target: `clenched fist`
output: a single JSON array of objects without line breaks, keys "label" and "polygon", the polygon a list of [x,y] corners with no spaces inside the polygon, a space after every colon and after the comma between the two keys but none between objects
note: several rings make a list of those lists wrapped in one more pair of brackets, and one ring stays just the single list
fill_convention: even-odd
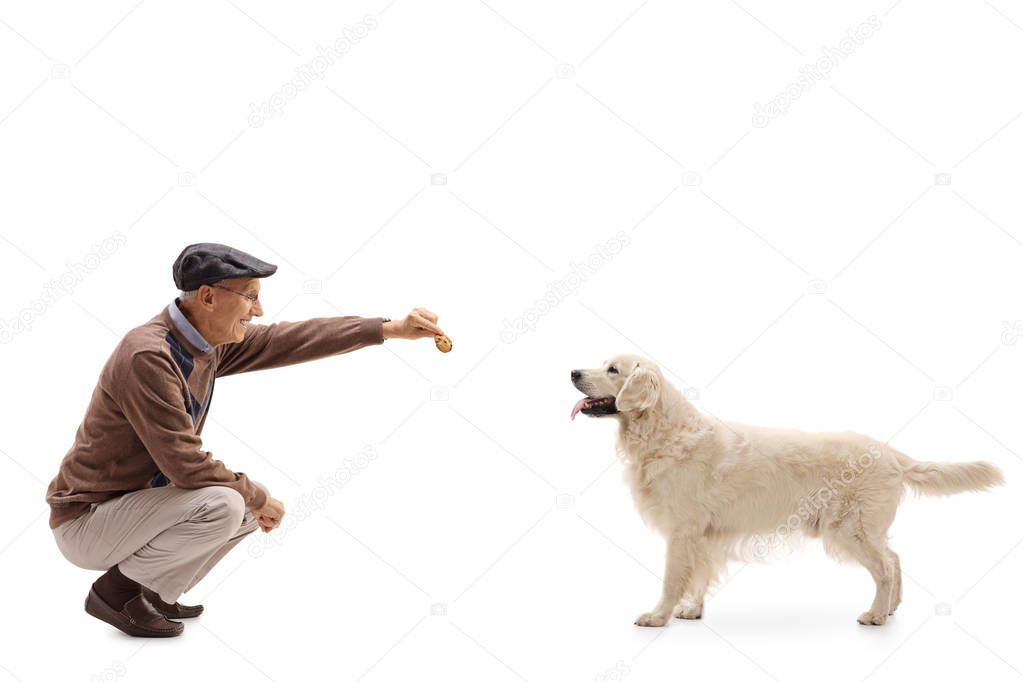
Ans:
[{"label": "clenched fist", "polygon": [[267,495],[267,500],[263,507],[252,512],[264,533],[268,533],[279,526],[285,513],[285,509],[283,503]]}]

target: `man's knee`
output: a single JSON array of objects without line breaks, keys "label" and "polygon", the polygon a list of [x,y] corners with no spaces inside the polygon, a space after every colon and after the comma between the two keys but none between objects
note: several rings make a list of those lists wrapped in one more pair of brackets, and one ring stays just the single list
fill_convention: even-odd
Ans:
[{"label": "man's knee", "polygon": [[211,486],[205,489],[204,503],[200,509],[202,515],[207,521],[221,525],[227,530],[233,533],[241,524],[246,511],[244,499],[240,493],[233,489],[225,486]]}]

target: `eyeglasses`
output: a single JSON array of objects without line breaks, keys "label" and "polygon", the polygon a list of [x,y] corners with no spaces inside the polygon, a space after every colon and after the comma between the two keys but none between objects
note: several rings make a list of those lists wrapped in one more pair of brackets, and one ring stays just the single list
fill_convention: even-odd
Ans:
[{"label": "eyeglasses", "polygon": [[258,294],[247,294],[240,292],[236,291],[225,286],[214,283],[209,285],[210,286],[216,288],[222,289],[243,297],[243,298],[247,299],[250,303],[254,305],[259,303]]}]

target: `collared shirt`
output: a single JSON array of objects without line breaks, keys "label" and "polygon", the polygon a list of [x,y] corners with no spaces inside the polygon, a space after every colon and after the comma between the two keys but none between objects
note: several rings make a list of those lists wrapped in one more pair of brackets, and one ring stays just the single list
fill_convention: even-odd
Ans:
[{"label": "collared shirt", "polygon": [[190,343],[203,353],[207,353],[212,352],[213,348],[192,325],[179,307],[180,298],[175,298],[173,302],[167,308],[170,319],[178,330],[186,339]]}]

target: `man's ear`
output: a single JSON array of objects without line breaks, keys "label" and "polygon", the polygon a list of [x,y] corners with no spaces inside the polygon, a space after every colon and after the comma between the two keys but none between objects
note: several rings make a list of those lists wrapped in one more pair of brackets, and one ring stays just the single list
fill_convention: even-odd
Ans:
[{"label": "man's ear", "polygon": [[655,373],[647,369],[637,368],[628,378],[616,398],[616,408],[620,411],[646,410],[653,406],[659,398],[660,390],[660,379]]},{"label": "man's ear", "polygon": [[200,285],[200,286],[195,297],[197,303],[207,308],[213,305],[213,288],[209,285]]}]

